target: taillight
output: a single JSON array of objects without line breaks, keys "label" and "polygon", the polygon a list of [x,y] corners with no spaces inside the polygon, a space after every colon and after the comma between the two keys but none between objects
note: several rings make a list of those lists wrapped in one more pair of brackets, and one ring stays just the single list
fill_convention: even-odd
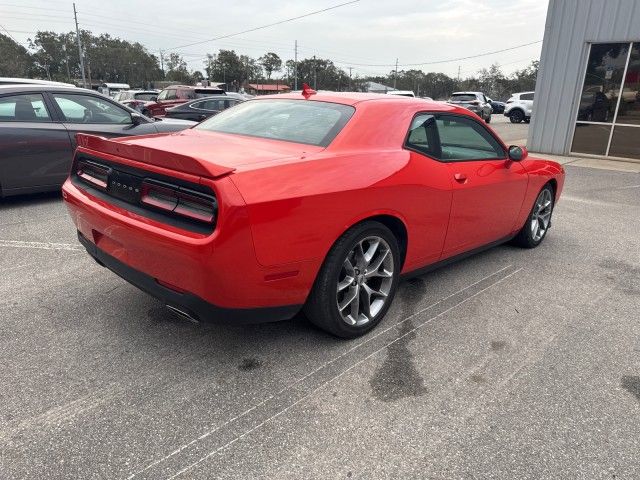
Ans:
[{"label": "taillight", "polygon": [[208,223],[213,223],[215,219],[217,207],[217,203],[215,197],[174,185],[146,179],[142,182],[141,189],[141,195],[140,199],[141,203],[155,208],[169,212],[201,222]]},{"label": "taillight", "polygon": [[469,103],[472,105],[480,105],[480,101],[476,100],[472,101]]},{"label": "taillight", "polygon": [[77,176],[86,182],[99,189],[106,190],[107,187],[109,174],[111,169],[108,167],[84,160],[80,160],[77,164],[76,172]]}]

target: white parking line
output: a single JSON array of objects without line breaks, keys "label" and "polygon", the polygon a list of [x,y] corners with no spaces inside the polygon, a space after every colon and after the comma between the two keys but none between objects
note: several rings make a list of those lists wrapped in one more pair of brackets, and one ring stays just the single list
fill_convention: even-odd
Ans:
[{"label": "white parking line", "polygon": [[[257,425],[239,435],[224,445],[210,452],[196,461],[166,479],[171,480],[185,473],[202,462],[258,429],[267,423],[283,414],[315,393],[353,369],[367,360],[408,335],[416,331],[434,320],[466,302],[521,271],[521,267],[468,297],[426,320],[397,338],[381,347],[354,364],[328,380],[324,382],[307,394]],[[409,316],[401,322],[399,324],[409,320],[430,307],[426,308]]]},{"label": "white parking line", "polygon": [[[245,416],[268,402],[278,396],[289,390],[330,365],[378,337],[399,326],[413,318],[427,311],[453,297],[502,272],[512,267],[514,265],[508,265],[453,293],[419,310],[400,321],[386,328],[381,330],[374,335],[370,335],[364,340],[341,354],[326,362],[309,373],[289,384],[279,391],[267,397],[262,401],[216,427],[206,432],[163,457],[150,463],[145,467],[132,473],[126,480],[131,480],[140,474],[178,454],[187,448],[204,439],[228,425]],[[507,276],[500,279],[497,283],[518,272],[520,268]],[[448,309],[424,323],[426,323],[450,310]],[[487,289],[483,289],[471,297],[472,298]],[[250,431],[256,430],[257,426]],[[464,303],[460,302],[454,306]],[[242,438],[237,436],[236,440]],[[250,432],[245,432],[243,436]],[[287,409],[294,405],[288,406]],[[347,371],[343,371],[341,375]]]},{"label": "white parking line", "polygon": [[82,251],[85,249],[80,245],[63,243],[41,242],[13,241],[11,240],[0,240],[0,247],[25,248],[53,250]]}]

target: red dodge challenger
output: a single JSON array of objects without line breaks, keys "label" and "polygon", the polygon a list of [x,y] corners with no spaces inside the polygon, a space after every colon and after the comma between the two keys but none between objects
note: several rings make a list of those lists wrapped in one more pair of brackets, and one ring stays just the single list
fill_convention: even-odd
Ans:
[{"label": "red dodge challenger", "polygon": [[78,231],[79,240],[97,262],[164,302],[172,311],[195,320],[267,321],[290,318],[303,308],[311,322],[340,337],[358,337],[376,326],[390,307],[401,275],[416,273],[472,251],[510,240],[524,247],[535,247],[542,242],[551,224],[551,214],[564,184],[564,171],[558,163],[529,157],[524,147],[507,147],[481,119],[468,110],[443,103],[386,95],[351,93],[317,93],[305,89],[302,94],[267,96],[237,105],[188,130],[175,133],[113,139],[81,134],[71,172],[62,193]]}]

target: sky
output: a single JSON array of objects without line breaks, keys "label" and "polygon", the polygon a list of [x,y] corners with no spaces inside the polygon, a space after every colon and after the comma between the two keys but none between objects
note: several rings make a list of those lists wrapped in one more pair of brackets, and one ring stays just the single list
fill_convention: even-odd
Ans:
[{"label": "sky", "polygon": [[[542,0],[361,0],[321,13],[252,32],[213,41],[208,40],[277,22],[344,3],[350,0],[283,1],[177,0],[76,0],[80,28],[139,42],[157,55],[160,50],[182,54],[191,70],[202,70],[205,55],[225,48],[257,58],[269,51],[277,53],[284,60],[294,59],[294,44],[297,39],[299,59],[315,56],[329,59],[348,72],[351,66],[353,76],[383,75],[393,70],[397,58],[399,70],[413,68],[456,76],[459,70],[463,78],[497,62],[506,74],[526,66],[540,55],[541,43],[467,60],[451,60],[505,49],[543,40],[548,1]],[[0,32],[24,44],[37,30],[74,31],[72,2],[64,0],[0,0]]]}]

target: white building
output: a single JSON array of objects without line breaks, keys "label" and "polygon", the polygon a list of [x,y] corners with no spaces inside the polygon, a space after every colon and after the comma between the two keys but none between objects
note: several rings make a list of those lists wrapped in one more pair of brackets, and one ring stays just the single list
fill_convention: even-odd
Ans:
[{"label": "white building", "polygon": [[535,94],[534,109],[527,146],[533,151],[556,154],[576,154],[640,160],[640,0],[550,0]]}]

